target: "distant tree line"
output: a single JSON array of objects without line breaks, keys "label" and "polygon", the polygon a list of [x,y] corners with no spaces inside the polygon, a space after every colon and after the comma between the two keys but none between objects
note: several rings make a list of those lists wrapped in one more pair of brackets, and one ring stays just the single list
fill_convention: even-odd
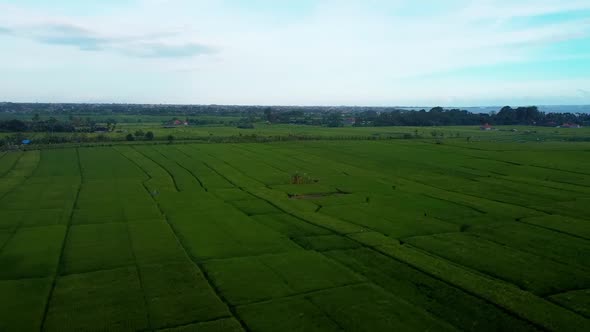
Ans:
[{"label": "distant tree line", "polygon": [[[9,132],[105,132],[114,131],[117,125],[116,114],[133,115],[164,115],[171,116],[173,120],[184,119],[191,125],[226,125],[246,129],[254,128],[255,123],[260,122],[286,124],[313,125],[330,127],[351,126],[436,126],[459,125],[481,125],[487,123],[491,125],[527,125],[556,126],[566,123],[590,125],[590,114],[580,113],[543,113],[535,106],[513,108],[507,105],[496,112],[484,113],[474,113],[460,109],[445,109],[441,107],[435,107],[429,110],[410,110],[391,107],[325,107],[303,106],[238,106],[206,105],[137,105],[115,104],[27,104],[0,103],[0,113],[15,114],[27,114],[34,115],[28,120],[11,119],[0,121],[0,131]],[[107,118],[99,124],[91,119],[91,115],[100,115]],[[231,116],[230,120],[222,120],[206,115]],[[39,113],[52,116],[46,120],[40,120]],[[202,119],[189,119],[189,115],[195,116],[202,115]],[[56,120],[57,113],[68,120]]]},{"label": "distant tree line", "polygon": [[0,131],[11,132],[75,132],[76,128],[71,121],[59,121],[54,118],[50,118],[49,120],[28,121],[24,121],[16,119],[0,121]]},{"label": "distant tree line", "polygon": [[397,110],[385,113],[380,113],[372,111],[362,112],[355,115],[354,126],[437,126],[460,125],[481,125],[487,123],[493,125],[526,125],[555,126],[567,123],[573,123],[583,125],[590,125],[590,114],[556,113],[546,113],[539,111],[536,106],[513,108],[509,106],[505,106],[497,112],[493,112],[489,114],[477,113],[472,113],[464,110],[456,109],[444,109],[440,107],[433,108],[428,111],[424,110]]}]

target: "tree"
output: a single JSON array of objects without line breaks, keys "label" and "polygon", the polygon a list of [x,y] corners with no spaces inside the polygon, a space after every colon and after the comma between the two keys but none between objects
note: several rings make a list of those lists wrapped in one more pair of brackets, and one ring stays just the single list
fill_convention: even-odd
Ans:
[{"label": "tree", "polygon": [[339,127],[343,126],[342,115],[340,112],[333,112],[328,115],[326,119],[326,125],[329,127]]},{"label": "tree", "polygon": [[114,131],[116,126],[117,121],[115,119],[111,118],[110,118],[106,120],[106,126],[109,131]]},{"label": "tree", "polygon": [[135,138],[132,134],[128,134],[127,136],[126,134],[126,140],[129,141],[134,141],[135,139]]},{"label": "tree", "polygon": [[150,131],[149,131],[145,134],[145,138],[150,141],[152,141],[154,138],[154,133]]},{"label": "tree", "polygon": [[137,130],[134,135],[135,135],[135,137],[139,138],[145,136],[145,132],[144,134],[143,130],[139,129],[141,130]]},{"label": "tree", "polygon": [[3,130],[14,132],[26,131],[27,130],[27,126],[25,122],[15,119],[4,122],[1,126]]},{"label": "tree", "polygon": [[270,107],[266,107],[264,110],[264,115],[267,121],[270,122],[274,122],[275,120],[275,116],[272,111],[272,108]]},{"label": "tree", "polygon": [[171,144],[174,140],[175,139],[173,135],[168,135],[167,138],[169,144]]},{"label": "tree", "polygon": [[35,123],[36,122],[40,121],[40,117],[38,113],[35,113],[32,119]]}]

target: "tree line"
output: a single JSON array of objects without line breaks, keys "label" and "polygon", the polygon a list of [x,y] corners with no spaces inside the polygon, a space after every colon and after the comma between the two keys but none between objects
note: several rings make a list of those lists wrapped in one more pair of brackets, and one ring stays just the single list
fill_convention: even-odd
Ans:
[{"label": "tree line", "polygon": [[[373,111],[367,111],[352,115],[354,119],[353,126],[440,126],[463,125],[481,125],[485,124],[496,125],[526,125],[549,126],[556,126],[568,123],[583,125],[590,125],[590,114],[578,113],[548,113],[542,112],[535,106],[513,108],[509,106],[505,106],[497,112],[485,113],[474,113],[458,109],[444,109],[440,107],[433,108],[428,111],[424,110],[396,110],[391,112],[381,113]],[[331,125],[327,121],[326,125]]]},{"label": "tree line", "polygon": [[[435,107],[429,110],[409,110],[392,108],[348,107],[323,107],[318,109],[311,107],[283,107],[227,106],[232,109],[231,116],[240,115],[241,120],[228,122],[208,119],[187,119],[190,125],[232,125],[244,129],[254,128],[254,123],[260,122],[290,124],[311,125],[331,127],[352,126],[439,126],[462,125],[481,125],[487,123],[491,125],[525,125],[556,126],[568,123],[583,125],[590,125],[590,114],[580,113],[548,113],[542,112],[535,106],[513,108],[507,105],[496,112],[484,113],[475,113],[459,109],[445,109],[441,107]],[[100,123],[94,121],[89,117],[83,117],[70,114],[66,120],[59,120],[54,117],[44,120],[40,120],[39,113],[35,113],[30,120],[11,119],[7,120],[0,120],[0,131],[9,132],[108,132],[116,130],[117,121],[114,117]],[[182,116],[175,113],[174,108],[166,108],[171,116]]]}]

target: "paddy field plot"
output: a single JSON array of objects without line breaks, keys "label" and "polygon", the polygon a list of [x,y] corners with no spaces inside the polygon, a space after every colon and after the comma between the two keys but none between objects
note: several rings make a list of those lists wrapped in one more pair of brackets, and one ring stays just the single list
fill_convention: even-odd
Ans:
[{"label": "paddy field plot", "polygon": [[[0,155],[0,331],[493,331],[590,331],[590,145],[583,143],[448,142],[444,144],[415,140],[340,140],[246,144],[190,144],[122,145],[5,152]],[[294,184],[294,174],[305,174],[305,184]]]}]

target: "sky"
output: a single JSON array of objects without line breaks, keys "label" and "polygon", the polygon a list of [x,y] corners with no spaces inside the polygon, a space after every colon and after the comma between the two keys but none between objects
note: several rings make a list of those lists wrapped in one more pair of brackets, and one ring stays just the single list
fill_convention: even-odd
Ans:
[{"label": "sky", "polygon": [[453,106],[590,104],[590,0],[564,0],[283,0],[0,0],[0,101],[39,102],[300,105],[336,105],[403,106],[430,105]]}]

